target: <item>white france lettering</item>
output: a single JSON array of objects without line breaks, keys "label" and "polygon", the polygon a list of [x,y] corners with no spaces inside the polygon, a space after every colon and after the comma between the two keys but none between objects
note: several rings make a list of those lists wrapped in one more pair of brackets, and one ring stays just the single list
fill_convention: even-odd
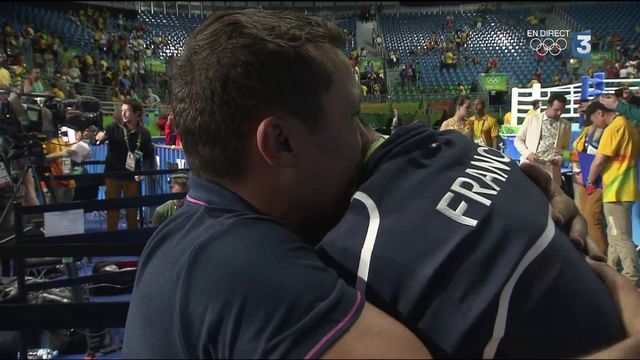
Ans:
[{"label": "white france lettering", "polygon": [[487,172],[488,171],[473,169],[466,169],[465,172],[469,174],[477,177],[481,179],[491,186],[497,191],[500,191],[500,187],[493,183],[493,179],[498,179],[504,182],[506,179],[506,177],[502,177],[498,175]]},{"label": "white france lettering", "polygon": [[477,223],[477,220],[464,216],[464,213],[468,207],[467,203],[465,201],[461,201],[461,202],[455,211],[448,206],[451,200],[454,196],[454,194],[448,191],[441,200],[437,206],[436,209],[451,219],[464,225],[475,227]]},{"label": "white france lettering", "polygon": [[486,157],[499,161],[506,163],[508,163],[512,161],[509,157],[502,153],[496,150],[486,147],[479,147],[477,150],[480,154]]},{"label": "white france lettering", "polygon": [[509,170],[509,167],[492,159],[483,157],[474,154],[474,159],[480,160],[482,161],[471,161],[470,164],[478,167],[487,169],[494,173],[506,178],[507,174],[501,171],[496,169],[496,168],[505,170]]},{"label": "white france lettering", "polygon": [[[460,177],[451,185],[451,190],[459,193],[487,206],[491,205],[491,200],[485,198],[477,194],[483,194],[496,195],[497,191],[489,189],[482,188],[478,183],[470,179],[462,177]],[[461,187],[465,183],[471,184],[473,186],[471,190]]]}]

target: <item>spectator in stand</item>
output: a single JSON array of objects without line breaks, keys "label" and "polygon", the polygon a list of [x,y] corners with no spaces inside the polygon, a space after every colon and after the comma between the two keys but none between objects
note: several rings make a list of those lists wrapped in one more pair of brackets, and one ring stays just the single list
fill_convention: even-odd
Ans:
[{"label": "spectator in stand", "polygon": [[145,100],[145,105],[150,108],[153,109],[159,109],[161,101],[159,97],[155,94],[154,93],[152,88],[147,88],[147,96]]},{"label": "spectator in stand", "polygon": [[56,99],[63,100],[65,99],[65,96],[58,83],[59,82],[53,82],[51,86],[51,92],[52,94]]},{"label": "spectator in stand", "polygon": [[447,50],[445,57],[446,65],[449,69],[450,68],[456,69],[457,65],[456,64],[456,57],[453,52],[454,51],[449,50],[448,52]]},{"label": "spectator in stand", "polygon": [[538,83],[542,84],[542,71],[540,67],[537,67],[535,72],[533,76]]},{"label": "spectator in stand", "polygon": [[10,87],[12,83],[11,74],[7,68],[7,58],[5,54],[4,53],[0,53],[0,87]]},{"label": "spectator in stand", "polygon": [[81,78],[81,73],[76,60],[74,59],[69,61],[69,65],[68,74],[70,78],[70,81],[75,83],[80,82]]},{"label": "spectator in stand", "polygon": [[22,88],[22,93],[44,93],[44,86],[40,77],[40,69],[36,67],[32,69],[30,74],[28,78],[24,82]]}]

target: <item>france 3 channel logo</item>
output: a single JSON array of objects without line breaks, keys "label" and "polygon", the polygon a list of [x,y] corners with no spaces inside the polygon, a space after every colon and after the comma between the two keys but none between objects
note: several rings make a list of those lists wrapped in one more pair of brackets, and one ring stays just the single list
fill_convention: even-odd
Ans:
[{"label": "france 3 channel logo", "polygon": [[567,39],[571,34],[571,52],[573,57],[583,59],[588,59],[592,57],[591,31],[589,30],[578,32],[572,32],[569,30],[528,30],[527,33],[530,48],[535,51],[538,55],[543,56],[547,55],[556,56],[560,55],[569,45]]},{"label": "france 3 channel logo", "polygon": [[592,57],[591,51],[592,47],[591,41],[592,39],[590,30],[585,30],[587,31],[575,32],[572,33],[572,55],[577,58],[588,59]]}]

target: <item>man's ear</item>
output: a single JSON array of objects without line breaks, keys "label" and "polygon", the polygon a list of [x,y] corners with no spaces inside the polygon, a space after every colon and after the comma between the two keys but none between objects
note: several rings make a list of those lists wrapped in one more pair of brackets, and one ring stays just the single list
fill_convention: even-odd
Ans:
[{"label": "man's ear", "polygon": [[296,163],[294,154],[294,150],[291,144],[291,130],[287,120],[276,116],[271,116],[262,120],[258,125],[256,131],[256,141],[259,152],[267,163],[274,167],[283,168],[293,167]]}]

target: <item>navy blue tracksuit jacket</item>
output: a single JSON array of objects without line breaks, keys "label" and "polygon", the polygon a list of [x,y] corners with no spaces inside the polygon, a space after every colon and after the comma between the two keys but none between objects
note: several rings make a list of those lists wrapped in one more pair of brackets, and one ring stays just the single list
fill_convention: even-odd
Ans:
[{"label": "navy blue tracksuit jacket", "polygon": [[623,339],[625,332],[615,305],[606,288],[563,232],[556,227],[550,217],[550,206],[545,196],[510,159],[498,151],[476,145],[455,131],[437,132],[418,124],[401,128],[384,142],[367,160],[365,174],[345,216],[318,246],[318,250],[365,294],[368,301],[401,320],[421,338],[433,355],[442,357],[566,357],[589,353]]}]

